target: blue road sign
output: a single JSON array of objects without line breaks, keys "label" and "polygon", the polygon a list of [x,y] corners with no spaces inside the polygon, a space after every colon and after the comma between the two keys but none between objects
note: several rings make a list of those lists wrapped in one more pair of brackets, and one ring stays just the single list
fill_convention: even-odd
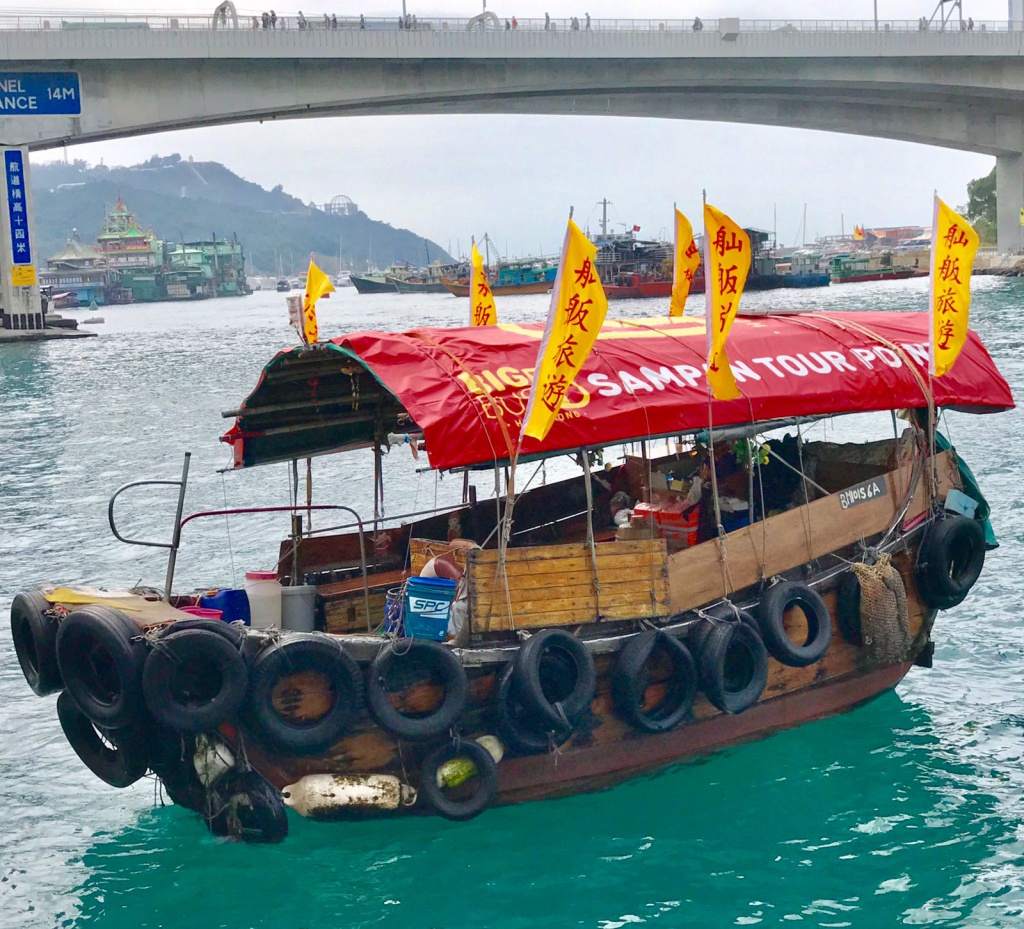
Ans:
[{"label": "blue road sign", "polygon": [[31,264],[32,260],[27,217],[27,208],[25,200],[23,153],[17,149],[4,151],[4,161],[12,251],[12,264],[17,265]]},{"label": "blue road sign", "polygon": [[23,115],[28,116],[81,115],[81,94],[78,74],[74,72],[22,72],[18,73],[0,73],[0,117]]}]

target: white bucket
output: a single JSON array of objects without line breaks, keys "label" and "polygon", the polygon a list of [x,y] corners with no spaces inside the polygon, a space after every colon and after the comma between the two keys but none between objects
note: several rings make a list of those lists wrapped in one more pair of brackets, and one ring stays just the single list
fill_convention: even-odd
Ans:
[{"label": "white bucket", "polygon": [[316,587],[311,585],[298,586],[282,588],[281,625],[283,629],[301,632],[313,632],[315,624]]}]

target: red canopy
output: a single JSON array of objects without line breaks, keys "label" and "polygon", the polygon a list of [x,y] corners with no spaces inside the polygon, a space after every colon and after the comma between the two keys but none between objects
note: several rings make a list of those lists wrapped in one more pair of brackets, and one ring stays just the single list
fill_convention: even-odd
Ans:
[{"label": "red canopy", "polygon": [[[738,317],[729,337],[728,352],[743,398],[710,404],[715,427],[790,418],[926,406],[928,384],[928,316],[924,313],[871,312]],[[338,351],[337,368],[359,362],[392,395],[424,435],[432,467],[447,468],[507,459],[517,443],[544,324],[419,330],[402,333],[358,332],[335,338],[325,347]],[[607,445],[644,437],[692,432],[709,426],[709,402],[703,367],[706,355],[703,317],[607,320],[551,431],[542,443],[527,438],[520,449],[523,456]],[[330,430],[325,424],[323,380],[326,360],[322,347],[316,350],[318,375],[306,382],[304,395],[316,417],[287,427],[306,436],[284,447],[267,441],[257,418],[263,384],[297,349],[281,354],[268,365],[260,385],[242,407],[236,427],[223,438],[236,446],[236,464],[245,465],[369,444],[366,432]],[[933,381],[935,405],[983,413],[1013,408],[1011,391],[976,334],[972,333],[952,372]]]}]

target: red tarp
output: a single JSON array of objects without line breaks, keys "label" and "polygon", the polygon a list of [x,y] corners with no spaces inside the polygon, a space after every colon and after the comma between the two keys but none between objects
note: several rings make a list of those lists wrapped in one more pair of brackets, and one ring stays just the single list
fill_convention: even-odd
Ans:
[{"label": "red tarp", "polygon": [[[715,427],[786,418],[919,407],[927,405],[921,383],[907,367],[910,361],[924,385],[928,384],[928,316],[924,313],[873,312],[786,315],[736,319],[726,348],[743,398],[711,405]],[[398,399],[424,433],[431,466],[441,469],[508,458],[518,437],[544,324],[419,330],[402,333],[356,332],[331,340],[333,345],[360,360]],[[545,441],[525,440],[522,455],[607,445],[638,438],[695,431],[708,426],[709,404],[703,366],[707,357],[703,317],[608,320]],[[935,404],[986,412],[1013,408],[1011,391],[978,337],[972,333],[952,372],[934,381]]]}]

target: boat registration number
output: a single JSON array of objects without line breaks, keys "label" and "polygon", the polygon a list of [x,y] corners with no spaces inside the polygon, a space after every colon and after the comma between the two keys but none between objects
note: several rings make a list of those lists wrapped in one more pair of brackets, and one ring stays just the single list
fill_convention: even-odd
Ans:
[{"label": "boat registration number", "polygon": [[874,500],[887,492],[886,478],[881,476],[868,480],[839,492],[840,505],[844,510],[854,506]]}]

